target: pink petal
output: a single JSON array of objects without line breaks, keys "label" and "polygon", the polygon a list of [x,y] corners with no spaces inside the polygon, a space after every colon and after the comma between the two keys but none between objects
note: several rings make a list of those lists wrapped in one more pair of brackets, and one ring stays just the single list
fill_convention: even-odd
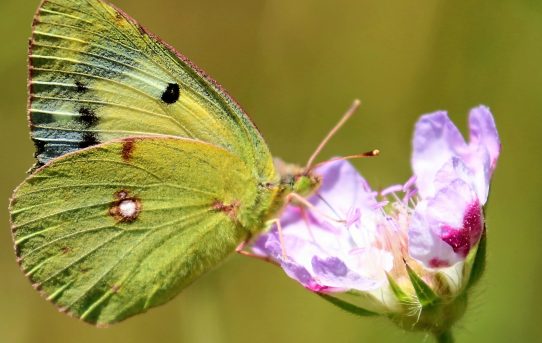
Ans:
[{"label": "pink petal", "polygon": [[452,248],[430,229],[431,224],[429,223],[425,213],[427,202],[422,202],[418,204],[416,211],[413,216],[409,229],[408,234],[409,255],[431,268],[449,266],[461,260],[454,257]]},{"label": "pink petal", "polygon": [[442,231],[442,240],[451,246],[455,253],[465,258],[468,254],[473,246],[477,244],[481,236],[483,229],[483,219],[480,204],[479,202],[474,202],[467,207],[464,215],[462,227],[456,228],[448,226],[443,226]]},{"label": "pink petal", "polygon": [[[377,207],[376,194],[348,161],[339,161],[319,167],[315,172],[322,177],[322,185],[317,194],[308,199],[317,209],[306,208],[302,210],[295,206],[288,206],[281,218],[283,242],[282,247],[276,227],[261,236],[252,247],[253,251],[261,255],[270,257],[279,262],[286,273],[306,287],[314,291],[342,291],[350,289],[371,290],[380,287],[386,280],[384,271],[392,268],[392,257],[367,249],[365,253],[350,254],[353,248],[368,247],[374,242],[376,229],[376,216],[380,211]],[[347,221],[348,226],[342,222],[330,220],[327,216]]]},{"label": "pink petal", "polygon": [[433,195],[437,190],[434,186],[434,181],[435,175],[442,165],[460,152],[466,151],[467,146],[460,132],[447,116],[446,112],[435,112],[435,113],[422,116],[415,126],[413,145],[412,165],[416,178],[416,183],[419,193],[422,197],[427,197]]},{"label": "pink petal", "polygon": [[479,241],[483,228],[483,219],[480,205],[475,192],[467,183],[459,179],[439,191],[434,198],[428,199],[417,205],[409,230],[409,249],[410,255],[431,268],[440,267],[444,265],[451,265],[464,259],[468,253]]},{"label": "pink petal", "polygon": [[484,146],[489,154],[490,158],[490,173],[489,178],[495,168],[501,149],[501,145],[494,119],[488,107],[480,106],[471,110],[469,116],[470,138],[470,145],[475,146]]},{"label": "pink petal", "polygon": [[367,182],[349,162],[344,160],[326,164],[315,170],[315,174],[322,176],[323,180],[322,184],[316,195],[310,198],[310,202],[314,204],[322,212],[331,217],[342,219],[346,219],[347,214],[352,211],[352,206],[363,207],[370,207],[376,204],[376,193],[372,192]]}]

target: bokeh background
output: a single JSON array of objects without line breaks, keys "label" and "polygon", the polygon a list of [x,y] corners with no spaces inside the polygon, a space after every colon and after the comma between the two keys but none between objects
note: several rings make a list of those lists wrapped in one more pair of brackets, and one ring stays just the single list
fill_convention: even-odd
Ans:
[{"label": "bokeh background", "polygon": [[[542,66],[542,2],[534,0],[407,1],[243,0],[216,1],[206,0],[117,0],[113,1],[197,63],[228,89],[251,115],[263,133],[274,154],[292,162],[304,163],[320,140],[356,96],[364,101],[362,109],[325,149],[322,158],[380,148],[382,157],[354,162],[375,188],[408,179],[412,128],[419,114],[445,108],[465,132],[467,109],[481,103],[492,107],[504,147],[494,178],[488,217],[489,239],[488,270],[474,294],[467,314],[456,329],[457,342],[542,342],[542,231],[539,219],[541,212]],[[7,202],[13,188],[23,180],[34,159],[26,125],[26,52],[31,20],[39,1],[0,0],[0,30],[3,34],[0,46],[0,204],[0,322],[0,342],[411,342],[432,341],[423,335],[402,332],[384,319],[359,319],[334,308],[291,281],[276,267],[235,255],[168,304],[108,329],[96,329],[59,313],[34,291],[15,263],[8,221]]]}]

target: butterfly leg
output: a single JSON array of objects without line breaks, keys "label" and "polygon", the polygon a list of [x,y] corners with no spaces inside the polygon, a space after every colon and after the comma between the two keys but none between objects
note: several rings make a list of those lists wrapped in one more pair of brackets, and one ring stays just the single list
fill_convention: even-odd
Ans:
[{"label": "butterfly leg", "polygon": [[283,235],[282,228],[280,221],[280,219],[276,218],[278,219],[274,219],[270,222],[276,224],[279,238],[279,242],[281,247],[281,251],[282,257],[283,259],[287,259],[286,249],[285,248]]},{"label": "butterfly leg", "polygon": [[250,240],[251,239],[248,239],[244,241],[236,248],[236,253],[240,254],[240,255],[249,257],[264,261],[275,265],[279,264],[275,261],[266,256],[262,256],[257,254],[255,254],[249,251],[244,250]]}]

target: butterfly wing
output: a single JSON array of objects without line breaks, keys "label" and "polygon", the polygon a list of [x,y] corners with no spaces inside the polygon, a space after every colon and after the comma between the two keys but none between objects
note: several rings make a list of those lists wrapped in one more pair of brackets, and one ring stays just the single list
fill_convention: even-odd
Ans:
[{"label": "butterfly wing", "polygon": [[270,153],[258,130],[239,106],[222,88],[184,57],[162,42],[121,11],[100,0],[46,0],[41,4],[35,17],[33,34],[30,44],[30,98],[29,119],[39,165],[67,153],[113,139],[137,135],[171,135],[201,140],[224,148],[236,155],[249,166],[254,166],[254,173],[266,181],[276,178]]},{"label": "butterfly wing", "polygon": [[257,180],[243,161],[225,149],[198,141],[168,137],[142,137],[109,142],[72,153],[56,159],[30,176],[16,191],[10,205],[13,235],[19,263],[35,287],[62,310],[93,324],[107,325],[166,302],[196,278],[226,257],[253,229],[262,228],[264,214],[272,198],[271,191],[256,191]]}]

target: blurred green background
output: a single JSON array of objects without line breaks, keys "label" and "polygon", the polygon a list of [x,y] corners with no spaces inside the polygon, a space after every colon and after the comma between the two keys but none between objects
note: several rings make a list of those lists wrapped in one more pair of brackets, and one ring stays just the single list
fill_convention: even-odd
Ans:
[{"label": "blurred green background", "polygon": [[[492,107],[504,147],[493,182],[488,219],[489,237],[488,270],[472,297],[468,312],[456,329],[457,342],[542,342],[542,273],[542,231],[537,219],[540,214],[542,114],[542,2],[534,0],[449,1],[427,0],[408,1],[240,0],[217,1],[205,0],[115,0],[118,5],[196,62],[229,90],[253,117],[276,156],[302,164],[353,99],[359,96],[364,102],[362,109],[324,151],[322,158],[380,148],[383,154],[378,158],[355,163],[375,188],[408,179],[412,127],[420,114],[439,109],[449,109],[452,118],[465,131],[467,109],[481,103]],[[235,255],[166,305],[108,329],[96,329],[59,313],[36,293],[16,266],[9,229],[7,206],[12,189],[23,180],[34,159],[26,124],[26,52],[31,20],[39,1],[0,0],[0,28],[4,35],[0,46],[1,192],[4,208],[0,213],[0,342],[423,342],[425,335],[402,332],[384,319],[357,319],[327,304],[288,279],[279,268]]]}]

